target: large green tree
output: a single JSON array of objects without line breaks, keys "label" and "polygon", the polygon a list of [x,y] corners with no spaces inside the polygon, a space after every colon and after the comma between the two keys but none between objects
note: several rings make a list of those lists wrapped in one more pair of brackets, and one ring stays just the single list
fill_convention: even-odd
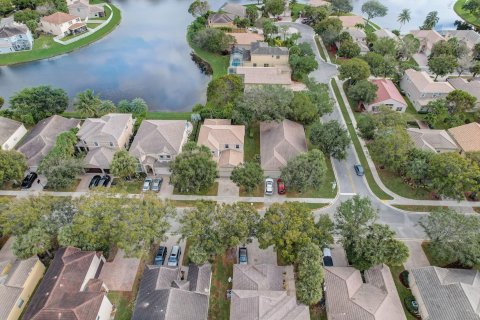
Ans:
[{"label": "large green tree", "polygon": [[397,68],[397,62],[395,57],[388,55],[385,56],[375,52],[369,52],[362,57],[368,64],[373,75],[379,77],[388,77],[394,75]]},{"label": "large green tree", "polygon": [[377,53],[383,56],[389,55],[391,56],[395,56],[397,52],[397,41],[394,39],[386,37],[385,37],[377,39],[373,44],[372,49],[372,50]]},{"label": "large green tree", "polygon": [[24,155],[14,150],[8,151],[4,150],[0,150],[0,185],[6,182],[11,181],[17,183],[22,180],[27,167],[26,159]]},{"label": "large green tree", "polygon": [[340,160],[346,158],[346,150],[349,145],[351,141],[348,133],[346,129],[341,127],[338,121],[333,120],[328,122],[324,123],[317,122],[312,126],[310,134],[310,139],[312,144],[320,149],[324,153],[335,158]]},{"label": "large green tree", "polygon": [[349,98],[358,103],[362,102],[367,105],[374,101],[377,95],[377,91],[378,89],[377,85],[367,80],[361,80],[348,87],[347,94]]},{"label": "large green tree", "polygon": [[258,162],[248,161],[242,164],[241,164],[233,169],[230,178],[237,186],[243,188],[246,192],[250,192],[256,188],[263,180],[263,170]]},{"label": "large green tree", "polygon": [[82,159],[72,158],[46,157],[41,163],[38,172],[44,174],[47,179],[47,184],[48,188],[55,190],[63,190],[71,186],[78,176],[84,172],[84,162]]},{"label": "large green tree", "polygon": [[360,55],[361,50],[358,44],[352,41],[348,40],[344,41],[342,41],[339,48],[337,52],[338,56],[341,57],[349,59],[356,57]]},{"label": "large green tree", "polygon": [[406,160],[408,152],[412,147],[412,142],[410,137],[404,128],[398,127],[383,128],[379,128],[375,135],[374,141],[371,143],[370,148],[372,155],[377,162],[397,172],[401,171],[402,165]]},{"label": "large green tree", "polygon": [[344,80],[349,79],[349,82],[352,84],[360,80],[367,79],[370,75],[370,68],[367,62],[358,58],[354,58],[349,60],[342,62],[339,69],[339,79]]},{"label": "large green tree", "polygon": [[264,249],[273,245],[276,251],[281,255],[285,262],[290,263],[296,261],[300,248],[312,242],[322,247],[333,243],[333,238],[332,234],[333,228],[333,224],[327,215],[315,223],[312,211],[304,204],[296,202],[288,202],[283,204],[275,203],[269,207],[266,212],[259,225],[258,233],[257,237],[259,241],[260,247]]},{"label": "large green tree", "polygon": [[427,14],[427,15],[422,26],[421,25],[420,29],[425,30],[430,30],[434,29],[437,24],[439,20],[438,13],[438,11],[432,11]]},{"label": "large green tree", "polygon": [[137,116],[141,117],[145,116],[148,111],[148,106],[146,102],[141,98],[136,98],[130,101],[129,101],[125,99],[120,101],[118,104],[117,108],[117,112],[122,113],[131,113],[135,116]]},{"label": "large green tree", "polygon": [[98,95],[94,94],[93,90],[87,89],[86,91],[78,93],[74,102],[74,109],[78,112],[80,116],[87,117],[99,117],[99,112],[101,105],[101,100]]},{"label": "large green tree", "polygon": [[367,16],[367,24],[369,23],[370,19],[377,17],[385,17],[388,11],[388,8],[377,0],[369,0],[364,3],[361,8],[362,13],[366,14]]},{"label": "large green tree", "polygon": [[296,191],[303,192],[310,188],[317,190],[320,188],[324,180],[327,169],[325,159],[325,157],[321,151],[316,149],[300,154],[287,162],[286,166],[281,169],[281,177],[284,181],[287,187]]},{"label": "large green tree", "polygon": [[406,23],[408,23],[411,19],[411,14],[410,9],[402,9],[402,10],[398,16],[397,20],[400,24],[400,26],[399,30],[401,30],[402,26]]},{"label": "large green tree", "polygon": [[319,115],[319,111],[317,107],[313,101],[311,96],[309,92],[299,91],[300,92],[295,92],[290,106],[291,112],[288,116],[288,118],[294,121],[299,122],[305,125],[309,124],[313,122],[318,119]]},{"label": "large green tree", "polygon": [[351,0],[332,0],[331,2],[332,10],[336,12],[340,12],[347,13],[351,12],[353,10],[353,6],[352,5]]},{"label": "large green tree", "polygon": [[308,89],[307,93],[310,97],[313,103],[315,104],[318,111],[318,115],[320,117],[333,111],[333,102],[329,94],[329,89],[327,84],[323,83],[316,83],[313,79],[309,79],[305,81],[305,83]]},{"label": "large green tree", "polygon": [[237,99],[243,95],[244,86],[242,78],[240,76],[231,74],[232,75],[226,75],[216,78],[209,82],[207,90],[207,103],[215,108],[222,108],[229,104],[233,103]]},{"label": "large green tree", "polygon": [[449,112],[451,114],[461,113],[465,112],[470,111],[474,108],[476,101],[477,103],[477,98],[465,91],[456,89],[452,91],[447,95],[446,100],[448,104]]},{"label": "large green tree", "polygon": [[289,62],[292,70],[292,79],[294,80],[301,81],[307,77],[309,73],[310,73],[318,68],[318,64],[312,49],[310,45],[304,42],[296,46],[290,48]]},{"label": "large green tree", "polygon": [[194,0],[190,5],[188,9],[188,11],[192,16],[197,17],[206,15],[210,9],[210,7],[207,1]]},{"label": "large green tree", "polygon": [[10,109],[13,113],[14,117],[19,120],[28,124],[34,124],[41,120],[50,116],[64,112],[68,106],[68,97],[66,92],[62,89],[57,89],[50,86],[38,86],[40,87],[27,88],[22,90],[14,95],[10,99]]},{"label": "large green tree", "polygon": [[217,167],[215,162],[212,158],[211,150],[204,146],[198,146],[193,142],[189,142],[184,147],[182,151],[170,165],[170,170],[171,174],[170,181],[179,192],[197,192],[201,190],[207,189],[212,186],[217,175]]},{"label": "large green tree", "polygon": [[207,28],[202,30],[201,30],[194,35],[192,40],[195,45],[207,51],[214,53],[220,53],[228,49],[230,45],[234,42],[234,38],[230,35],[228,35],[223,31],[219,29],[215,28]]},{"label": "large green tree", "polygon": [[127,150],[120,150],[114,153],[113,159],[110,166],[110,172],[115,176],[123,178],[128,177],[134,174],[136,170],[138,164],[138,160],[134,156],[130,155]]},{"label": "large green tree", "polygon": [[342,31],[342,23],[338,18],[330,17],[327,18],[322,20],[315,24],[314,27],[315,32],[321,37],[323,41],[326,45],[333,45]]},{"label": "large green tree", "polygon": [[323,267],[321,263],[322,255],[320,248],[315,243],[308,243],[299,249],[297,260],[297,274],[296,289],[297,299],[302,303],[309,305],[313,305],[319,302],[322,297],[322,285],[324,277]]},{"label": "large green tree", "polygon": [[264,11],[273,15],[273,16],[277,16],[284,12],[286,5],[285,1],[283,0],[265,0],[264,3]]}]

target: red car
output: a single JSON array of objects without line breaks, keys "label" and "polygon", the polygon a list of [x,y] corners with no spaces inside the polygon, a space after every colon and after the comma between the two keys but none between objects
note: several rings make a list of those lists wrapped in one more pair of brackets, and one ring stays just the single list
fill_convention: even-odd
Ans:
[{"label": "red car", "polygon": [[277,186],[278,194],[285,194],[286,192],[286,190],[284,182],[280,179],[281,178],[277,179]]}]

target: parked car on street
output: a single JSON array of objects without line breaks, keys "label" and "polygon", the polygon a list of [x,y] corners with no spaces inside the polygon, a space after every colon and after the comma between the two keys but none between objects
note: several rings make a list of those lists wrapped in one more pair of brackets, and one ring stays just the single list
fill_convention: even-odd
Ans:
[{"label": "parked car on street", "polygon": [[281,195],[286,193],[286,188],[284,182],[283,183],[282,179],[278,178],[277,181],[277,190],[278,194],[280,194]]},{"label": "parked car on street", "polygon": [[355,166],[354,164],[354,169],[357,175],[359,176],[363,176],[364,174],[364,170],[362,165],[358,164],[356,164]]},{"label": "parked car on street", "polygon": [[151,185],[153,180],[150,178],[146,178],[144,181],[142,189],[143,193],[144,192],[151,190]]},{"label": "parked car on street", "polygon": [[89,184],[89,188],[91,189],[92,188],[98,186],[99,180],[100,182],[101,176],[99,175],[95,175],[91,180]]},{"label": "parked car on street", "polygon": [[100,186],[107,187],[110,181],[111,181],[111,177],[109,175],[105,175],[103,176],[102,176],[100,180],[98,182],[98,186]]},{"label": "parked car on street", "polygon": [[162,265],[164,264],[167,253],[168,248],[165,246],[160,246],[154,259],[154,265]]},{"label": "parked car on street", "polygon": [[157,178],[153,179],[151,187],[151,190],[155,192],[159,192],[160,191],[163,180],[163,178],[159,177],[161,178]]},{"label": "parked car on street", "polygon": [[31,172],[27,174],[27,175],[23,180],[21,186],[22,189],[29,189],[33,184],[36,180],[38,176],[35,172]]},{"label": "parked car on street", "polygon": [[268,195],[272,195],[274,192],[274,182],[272,178],[267,178],[265,181],[265,194]]},{"label": "parked car on street", "polygon": [[239,264],[248,264],[248,259],[247,248],[245,247],[240,247],[239,250]]},{"label": "parked car on street", "polygon": [[167,265],[170,266],[178,266],[179,264],[181,253],[181,247],[179,246],[174,246],[173,245],[172,250],[168,259],[168,261]]}]

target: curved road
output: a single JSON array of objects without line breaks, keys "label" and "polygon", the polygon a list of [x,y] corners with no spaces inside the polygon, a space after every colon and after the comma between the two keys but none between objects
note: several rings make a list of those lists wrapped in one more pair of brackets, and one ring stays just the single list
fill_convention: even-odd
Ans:
[{"label": "curved road", "polygon": [[[345,160],[338,160],[332,159],[332,162],[336,176],[339,189],[339,194],[333,203],[326,208],[316,211],[320,213],[327,213],[333,216],[337,206],[342,202],[352,197],[356,194],[367,197],[371,200],[373,206],[377,208],[379,212],[379,221],[388,225],[396,231],[398,238],[405,239],[425,239],[426,237],[422,227],[418,226],[418,219],[426,213],[417,213],[407,212],[393,207],[385,203],[376,196],[370,189],[364,176],[360,177],[355,174],[353,168],[354,164],[360,163],[356,151],[351,144],[347,151],[347,156]],[[331,79],[338,74],[336,65],[323,61],[318,50],[314,39],[315,33],[311,27],[299,23],[289,22],[280,22],[277,24],[287,25],[298,30],[301,34],[301,42],[306,42],[310,44],[316,56],[317,61],[319,65],[318,69],[309,75],[319,82],[329,84]],[[335,102],[335,106],[333,112],[322,117],[322,121],[336,120],[345,127],[345,122],[330,86],[330,95]]]}]

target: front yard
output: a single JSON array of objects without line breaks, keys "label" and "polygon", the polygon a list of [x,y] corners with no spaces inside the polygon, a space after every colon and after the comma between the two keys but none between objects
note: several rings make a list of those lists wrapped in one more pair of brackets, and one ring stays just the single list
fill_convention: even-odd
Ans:
[{"label": "front yard", "polygon": [[233,264],[235,263],[236,257],[235,250],[229,250],[223,255],[216,257],[212,267],[213,270],[210,295],[209,312],[208,320],[220,320],[229,319],[230,309],[230,301],[226,295],[227,290],[231,288],[232,284],[228,282],[229,278],[233,277]]},{"label": "front yard", "polygon": [[125,192],[129,194],[140,194],[142,191],[143,183],[144,179],[133,179],[129,181],[126,181],[118,178],[114,178],[112,182],[112,187],[113,189]]},{"label": "front yard", "polygon": [[209,189],[201,190],[198,192],[181,192],[175,189],[174,188],[173,194],[178,195],[191,195],[210,196],[216,196],[218,193],[218,182],[214,182],[214,183]]}]

